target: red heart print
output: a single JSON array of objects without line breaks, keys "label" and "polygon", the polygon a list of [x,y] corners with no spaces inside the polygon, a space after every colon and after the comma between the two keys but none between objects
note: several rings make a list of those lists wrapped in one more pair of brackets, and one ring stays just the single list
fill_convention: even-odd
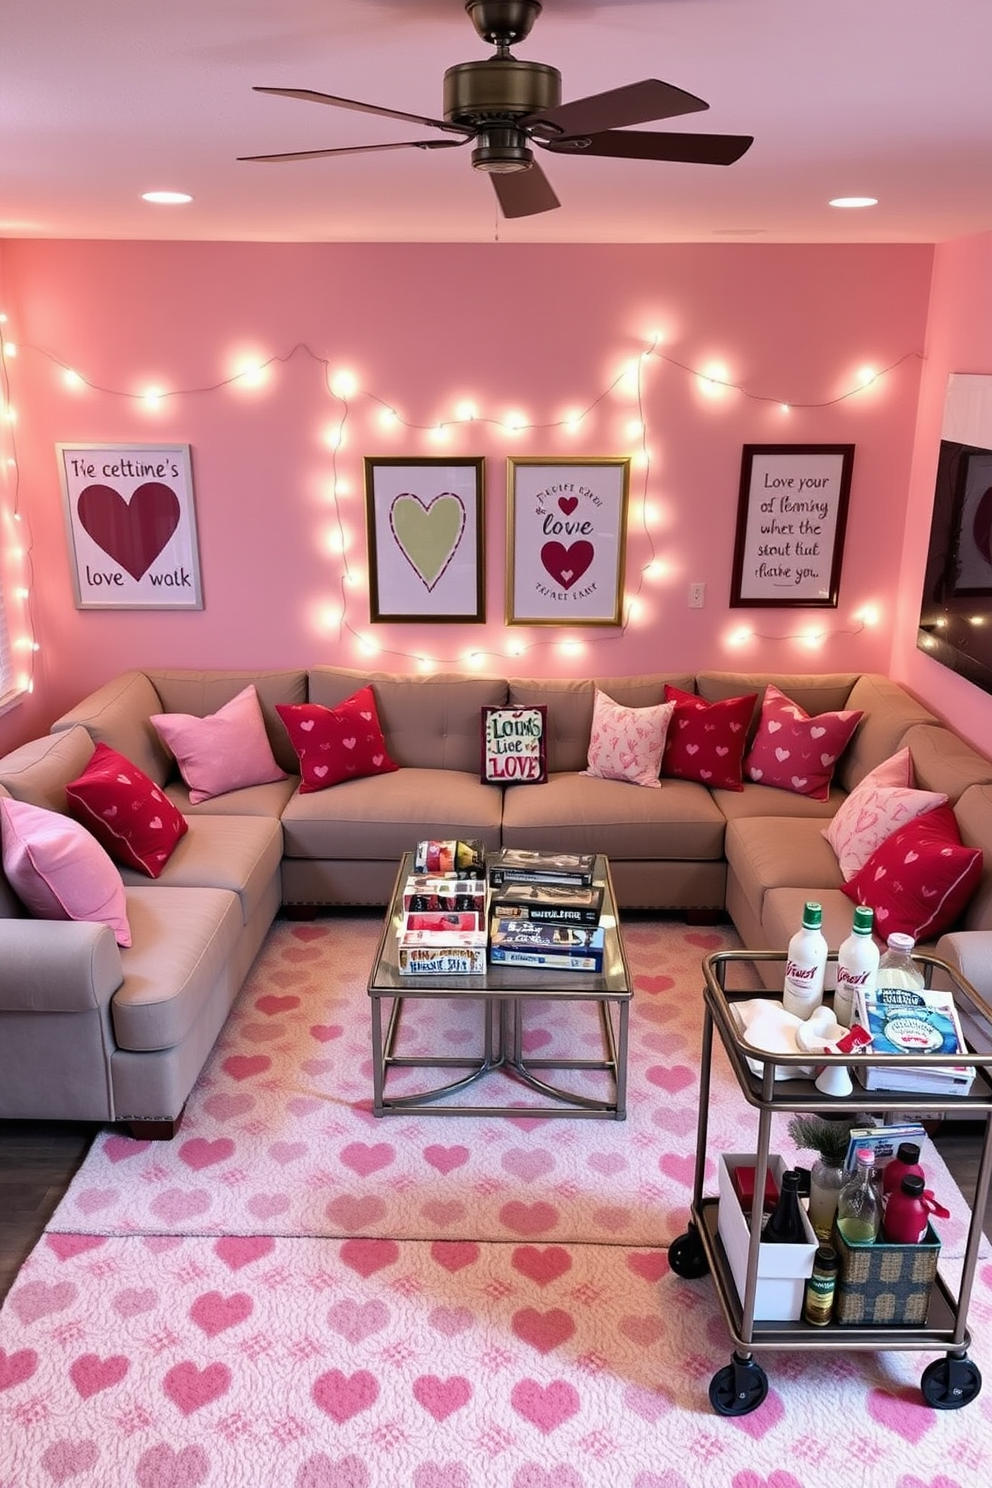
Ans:
[{"label": "red heart print", "polygon": [[479,1245],[471,1241],[434,1241],[431,1246],[431,1258],[451,1274],[476,1263],[481,1254]]},{"label": "red heart print", "polygon": [[550,1246],[543,1249],[532,1246],[517,1247],[512,1253],[511,1260],[514,1269],[540,1286],[548,1285],[568,1272],[572,1265],[572,1259],[568,1251],[559,1246]]},{"label": "red heart print", "polygon": [[555,1228],[559,1221],[559,1210],[551,1204],[541,1201],[529,1204],[518,1201],[513,1201],[503,1206],[499,1213],[500,1221],[509,1229],[520,1235],[537,1235]]},{"label": "red heart print", "polygon": [[372,1374],[365,1370],[359,1370],[349,1377],[337,1369],[332,1369],[315,1379],[311,1393],[317,1407],[340,1425],[363,1410],[370,1408],[378,1397],[379,1391],[378,1383]]},{"label": "red heart print", "polygon": [[171,488],[159,482],[148,482],[138,487],[127,502],[113,487],[98,484],[85,487],[78,497],[77,512],[80,524],[96,544],[136,580],[140,580],[168,543],[179,524],[181,510],[178,498]]},{"label": "red heart print", "polygon": [[908,1391],[895,1393],[875,1388],[868,1394],[868,1413],[875,1421],[893,1431],[911,1444],[916,1445],[934,1424],[934,1413],[922,1403],[917,1391]]},{"label": "red heart print", "polygon": [[98,1248],[106,1243],[107,1237],[103,1236],[72,1234],[50,1234],[45,1237],[48,1248],[52,1250],[61,1262],[70,1260],[88,1251]]},{"label": "red heart print", "polygon": [[342,1261],[351,1269],[366,1278],[387,1266],[394,1264],[399,1258],[400,1252],[399,1247],[393,1240],[377,1239],[351,1239],[342,1243],[340,1253]]},{"label": "red heart print", "polygon": [[635,980],[635,990],[643,991],[651,995],[656,995],[661,992],[671,989],[675,984],[674,979],[664,975],[636,975]]},{"label": "red heart print", "polygon": [[103,1145],[102,1150],[109,1160],[116,1163],[126,1160],[148,1149],[151,1145],[150,1141],[133,1139],[122,1135],[115,1135],[108,1138]]},{"label": "red heart print", "polygon": [[238,1270],[272,1253],[275,1249],[275,1240],[268,1236],[226,1236],[215,1242],[214,1251],[230,1270]]},{"label": "red heart print", "polygon": [[469,1149],[461,1145],[446,1147],[435,1143],[423,1149],[423,1155],[426,1161],[437,1171],[445,1175],[462,1166],[469,1160]]},{"label": "red heart print", "polygon": [[649,1283],[657,1282],[668,1270],[667,1253],[661,1250],[652,1252],[630,1252],[626,1258],[627,1267],[637,1275]]},{"label": "red heart print", "polygon": [[439,1423],[466,1404],[472,1396],[472,1390],[468,1380],[460,1376],[443,1379],[433,1375],[425,1375],[417,1378],[412,1385],[414,1397]]},{"label": "red heart print", "polygon": [[222,1067],[233,1079],[240,1081],[264,1072],[271,1067],[271,1057],[264,1055],[245,1056],[241,1055],[233,1055],[223,1061]]},{"label": "red heart print", "polygon": [[547,1353],[569,1339],[575,1333],[575,1322],[571,1315],[562,1309],[551,1309],[545,1312],[532,1308],[525,1308],[514,1313],[511,1322],[512,1330],[516,1336],[542,1353]]},{"label": "red heart print", "polygon": [[583,539],[571,544],[567,549],[561,542],[553,541],[544,544],[541,549],[541,561],[544,568],[567,592],[586,571],[592,562],[595,555],[593,544]]},{"label": "red heart print", "polygon": [[695,1072],[686,1066],[650,1066],[645,1073],[645,1078],[652,1084],[670,1093],[675,1094],[693,1084],[696,1078]]},{"label": "red heart print", "polygon": [[375,1195],[356,1196],[348,1194],[343,1194],[328,1202],[325,1208],[326,1216],[335,1226],[346,1234],[365,1231],[384,1219],[388,1208],[385,1201]]},{"label": "red heart print", "polygon": [[77,1442],[62,1438],[54,1441],[48,1446],[42,1455],[41,1462],[46,1472],[55,1484],[62,1484],[74,1476],[88,1472],[96,1465],[99,1457],[99,1449],[95,1441],[90,1439]]},{"label": "red heart print", "polygon": [[78,1357],[70,1367],[70,1377],[79,1395],[85,1399],[120,1382],[128,1371],[130,1361],[123,1355],[113,1355],[103,1360],[96,1353],[88,1353]]},{"label": "red heart print", "polygon": [[183,1361],[170,1369],[163,1378],[162,1385],[164,1392],[183,1414],[188,1416],[225,1394],[230,1388],[232,1380],[231,1370],[224,1364],[216,1361],[201,1370],[192,1361]]},{"label": "red heart print", "polygon": [[578,504],[578,498],[574,496],[559,497],[557,504],[562,513],[567,516],[571,515],[575,510]]},{"label": "red heart print", "polygon": [[333,1461],[321,1451],[305,1459],[295,1477],[295,1488],[333,1488],[336,1484],[344,1488],[369,1488],[371,1481],[369,1471],[364,1462],[352,1453]]},{"label": "red heart print", "polygon": [[190,1168],[197,1171],[225,1160],[235,1153],[235,1143],[229,1138],[218,1138],[212,1141],[199,1137],[183,1143],[179,1149],[179,1157]]},{"label": "red heart print", "polygon": [[515,1384],[510,1396],[513,1409],[547,1435],[577,1413],[580,1407],[579,1394],[571,1384],[563,1380],[555,1380],[544,1386],[532,1379],[524,1379]]},{"label": "red heart print", "polygon": [[267,994],[256,1000],[255,1006],[262,1012],[268,1016],[272,1016],[283,1011],[288,1011],[299,1006],[301,1002],[300,997],[294,995],[284,996],[278,996]]},{"label": "red heart print", "polygon": [[32,1349],[23,1349],[8,1355],[5,1350],[0,1349],[0,1391],[7,1390],[27,1380],[36,1372],[38,1365],[38,1354]]},{"label": "red heart print", "polygon": [[226,1297],[218,1291],[211,1291],[196,1298],[189,1311],[190,1318],[208,1337],[212,1337],[246,1320],[253,1310],[253,1301],[247,1293],[239,1292]]},{"label": "red heart print", "polygon": [[340,1153],[340,1158],[343,1164],[358,1175],[366,1177],[390,1165],[395,1157],[395,1149],[388,1143],[367,1144],[356,1142],[347,1145]]}]

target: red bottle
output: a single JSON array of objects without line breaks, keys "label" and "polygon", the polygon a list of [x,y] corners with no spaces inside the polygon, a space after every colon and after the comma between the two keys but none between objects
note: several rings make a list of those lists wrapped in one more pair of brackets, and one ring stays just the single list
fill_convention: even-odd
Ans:
[{"label": "red bottle", "polygon": [[925,1239],[929,1224],[930,1208],[924,1198],[924,1177],[919,1174],[909,1174],[903,1178],[900,1187],[890,1192],[883,1212],[882,1232],[884,1240],[896,1244],[918,1244]]},{"label": "red bottle", "polygon": [[925,1178],[924,1170],[919,1162],[920,1148],[916,1143],[904,1142],[899,1145],[895,1156],[885,1166],[882,1171],[882,1188],[884,1196],[899,1188],[902,1180],[906,1175],[915,1174]]}]

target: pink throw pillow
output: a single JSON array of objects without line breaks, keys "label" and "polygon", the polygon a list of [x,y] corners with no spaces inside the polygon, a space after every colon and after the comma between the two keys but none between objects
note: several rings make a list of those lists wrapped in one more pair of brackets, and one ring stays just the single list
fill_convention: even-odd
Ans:
[{"label": "pink throw pillow", "polygon": [[853,879],[841,886],[844,893],[856,903],[868,905],[874,910],[876,932],[883,940],[896,931],[911,935],[914,940],[933,939],[953,927],[978,886],[983,870],[983,850],[963,846],[952,809],[946,804],[921,815],[885,840]]},{"label": "pink throw pillow", "polygon": [[157,879],[179,841],[189,829],[184,816],[143,771],[110,746],[100,742],[96,747],[83,774],[66,786],[66,796],[75,814],[114,860]]},{"label": "pink throw pillow", "polygon": [[316,792],[348,780],[396,771],[399,767],[388,754],[378,717],[372,686],[365,686],[333,709],[316,704],[276,705],[276,709],[285,726],[300,761],[301,779],[300,794]]},{"label": "pink throw pillow", "polygon": [[594,710],[588,756],[588,765],[583,774],[601,779],[622,781],[650,788],[660,788],[659,772],[669,723],[675,708],[674,701],[641,708],[630,708],[620,705],[597,688],[595,695]]},{"label": "pink throw pillow", "polygon": [[710,787],[743,791],[742,766],[748,729],[758,694],[735,697],[711,703],[698,696],[666,684],[665,700],[675,702],[675,710],[669,726],[661,771],[662,775],[696,781]]},{"label": "pink throw pillow", "polygon": [[4,870],[16,894],[31,914],[40,919],[88,921],[106,924],[114,931],[118,946],[131,946],[131,935],[126,912],[126,896],[120,874],[103,848],[83,826],[67,816],[5,797],[0,798],[0,837]]},{"label": "pink throw pillow", "polygon": [[944,793],[910,789],[911,761],[909,749],[904,748],[871,771],[849,794],[822,833],[835,853],[843,878],[848,881],[860,870],[879,846],[900,827],[924,813],[946,804],[948,798]]},{"label": "pink throw pillow", "polygon": [[828,799],[834,767],[850,740],[863,712],[853,710],[809,716],[800,706],[787,697],[773,684],[768,684],[762,706],[759,727],[744,767],[745,773],[751,781],[788,790],[822,802]]},{"label": "pink throw pillow", "polygon": [[215,713],[205,717],[176,713],[151,716],[151,722],[174,756],[194,804],[233,790],[288,778],[274,759],[254,685],[249,685]]}]

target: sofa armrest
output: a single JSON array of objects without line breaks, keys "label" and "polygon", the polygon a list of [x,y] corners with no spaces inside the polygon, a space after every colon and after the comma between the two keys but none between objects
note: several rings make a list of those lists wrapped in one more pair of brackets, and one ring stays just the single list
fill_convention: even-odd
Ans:
[{"label": "sofa armrest", "polygon": [[941,937],[937,943],[934,954],[952,966],[974,988],[989,1010],[988,1016],[982,1016],[980,1011],[973,1012],[958,1003],[964,1035],[969,1047],[980,1053],[992,1052],[992,931],[977,930],[952,932]]},{"label": "sofa armrest", "polygon": [[141,769],[161,787],[172,772],[172,755],[163,745],[150,721],[151,715],[166,712],[155,686],[144,672],[132,670],[121,674],[83,699],[51,725],[50,732],[55,733],[80,725],[86,729],[94,744],[103,743],[117,750]]},{"label": "sofa armrest", "polygon": [[106,925],[80,921],[44,921],[27,918],[0,919],[0,1013],[78,1012],[105,1007],[123,980],[122,962],[113,931]]}]

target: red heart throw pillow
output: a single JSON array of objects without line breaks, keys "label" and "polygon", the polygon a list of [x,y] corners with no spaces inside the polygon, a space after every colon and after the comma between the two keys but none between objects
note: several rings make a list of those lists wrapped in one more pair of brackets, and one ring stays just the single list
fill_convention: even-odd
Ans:
[{"label": "red heart throw pillow", "polygon": [[316,704],[276,705],[276,709],[285,726],[300,762],[301,779],[300,794],[316,792],[348,780],[396,771],[399,767],[389,756],[379,721],[372,687],[367,685],[333,709]]},{"label": "red heart throw pillow", "polygon": [[834,769],[863,715],[861,711],[852,710],[811,716],[773,684],[768,684],[763,701],[758,731],[744,765],[744,773],[751,781],[791,791],[819,801],[827,801]]},{"label": "red heart throw pillow", "polygon": [[665,701],[674,701],[675,709],[668,731],[661,775],[696,781],[710,787],[743,791],[742,766],[748,729],[757,697],[756,693],[710,703],[698,696],[666,684]]},{"label": "red heart throw pillow", "polygon": [[868,905],[874,909],[876,933],[883,939],[897,931],[912,936],[915,941],[932,940],[953,927],[979,885],[983,868],[983,850],[963,846],[952,809],[946,804],[917,817],[887,838],[852,879],[841,886],[843,892],[856,903]]},{"label": "red heart throw pillow", "polygon": [[100,742],[96,747],[83,774],[66,786],[66,797],[73,812],[115,861],[157,879],[179,841],[189,831],[186,818],[143,771],[110,746]]}]

